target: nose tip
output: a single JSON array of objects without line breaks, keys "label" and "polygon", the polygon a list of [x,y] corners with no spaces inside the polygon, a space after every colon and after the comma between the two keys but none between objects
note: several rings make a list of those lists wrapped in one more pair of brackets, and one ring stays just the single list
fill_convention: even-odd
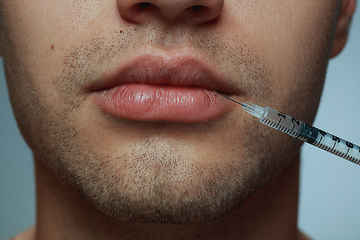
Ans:
[{"label": "nose tip", "polygon": [[135,23],[140,24],[146,23],[156,18],[156,19],[164,21],[168,23],[171,22],[186,22],[198,25],[211,21],[219,16],[223,8],[224,0],[149,0],[146,2],[139,0],[117,0],[117,5],[121,16],[126,19]]}]

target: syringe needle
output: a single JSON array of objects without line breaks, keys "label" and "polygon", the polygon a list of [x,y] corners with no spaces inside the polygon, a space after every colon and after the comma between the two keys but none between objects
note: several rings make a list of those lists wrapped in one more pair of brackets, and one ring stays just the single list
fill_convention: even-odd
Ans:
[{"label": "syringe needle", "polygon": [[228,97],[224,96],[223,97],[242,106],[243,110],[246,112],[247,112],[260,119],[263,117],[264,111],[265,109],[257,105],[253,104],[249,102],[247,102],[241,103]]},{"label": "syringe needle", "polygon": [[263,108],[249,102],[241,103],[225,96],[223,96],[227,99],[241,105],[245,111],[260,119],[260,122],[264,124],[287,134],[293,137],[308,143],[346,159],[352,162],[360,165],[360,146],[354,144],[350,142],[308,124],[268,107]]},{"label": "syringe needle", "polygon": [[245,107],[245,105],[244,104],[230,98],[223,95],[223,97],[229,100],[241,105],[241,106]]}]

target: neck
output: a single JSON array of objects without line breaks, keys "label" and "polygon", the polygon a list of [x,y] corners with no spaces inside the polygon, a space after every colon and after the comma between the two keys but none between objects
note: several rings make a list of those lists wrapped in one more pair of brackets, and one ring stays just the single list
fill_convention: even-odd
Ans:
[{"label": "neck", "polygon": [[98,239],[215,239],[298,239],[297,218],[299,155],[281,173],[255,194],[228,214],[216,220],[203,224],[179,225],[166,224],[126,223],[114,220],[98,212],[84,200],[80,198],[43,166],[39,161],[35,161],[37,181],[37,217],[36,240],[51,239],[85,239],[89,240]]}]

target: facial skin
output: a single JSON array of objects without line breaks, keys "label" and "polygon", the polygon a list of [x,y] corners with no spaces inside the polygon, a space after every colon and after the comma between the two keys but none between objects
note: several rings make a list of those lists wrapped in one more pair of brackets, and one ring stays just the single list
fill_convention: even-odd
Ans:
[{"label": "facial skin", "polygon": [[35,161],[42,165],[103,214],[122,221],[140,223],[204,223],[218,218],[228,213],[274,177],[299,154],[300,143],[286,135],[273,131],[232,103],[226,102],[226,113],[210,120],[197,122],[169,121],[139,121],[113,116],[95,104],[99,91],[89,91],[88,86],[100,83],[123,66],[134,56],[149,52],[169,59],[181,53],[196,56],[212,68],[232,90],[224,94],[241,102],[248,101],[261,106],[269,106],[311,124],[316,112],[332,47],[341,2],[332,0],[279,1],[200,1],[151,1],[148,6],[132,0],[120,1],[73,0],[51,1],[1,0],[1,46],[10,95],[16,118],[23,136],[33,151]]}]

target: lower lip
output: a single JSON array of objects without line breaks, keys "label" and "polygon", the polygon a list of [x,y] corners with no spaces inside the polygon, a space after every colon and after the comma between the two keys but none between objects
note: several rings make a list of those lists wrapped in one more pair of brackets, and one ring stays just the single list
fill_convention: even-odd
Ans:
[{"label": "lower lip", "polygon": [[229,106],[228,102],[224,100],[218,92],[200,88],[184,87],[165,85],[131,84],[126,84],[96,93],[95,98],[96,104],[106,113],[115,117],[123,119],[143,121],[162,121],[193,122],[205,122],[213,120],[220,117],[229,111]]}]

